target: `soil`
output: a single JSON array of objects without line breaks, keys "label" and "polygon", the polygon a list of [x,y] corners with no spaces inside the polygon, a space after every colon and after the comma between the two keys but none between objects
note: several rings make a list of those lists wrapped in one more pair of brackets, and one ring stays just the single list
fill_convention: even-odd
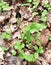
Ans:
[{"label": "soil", "polygon": [[[32,11],[29,10],[29,7],[25,6],[21,6],[24,2],[25,4],[25,0],[3,0],[6,1],[8,4],[9,2],[10,7],[9,5],[9,10],[7,11],[3,11],[5,12],[0,13],[0,34],[1,36],[2,32],[6,32],[8,29],[8,24],[11,31],[11,39],[8,41],[4,39],[0,39],[0,47],[4,46],[8,48],[9,48],[9,50],[5,52],[2,52],[1,48],[0,51],[0,65],[51,65],[51,40],[49,40],[49,36],[51,36],[51,9],[49,12],[48,10],[47,17],[47,23],[46,21],[47,28],[42,30],[43,31],[40,31],[41,34],[39,38],[41,42],[42,47],[43,45],[44,50],[45,50],[43,54],[39,56],[39,58],[35,61],[37,62],[29,62],[25,60],[20,59],[17,54],[17,56],[12,56],[11,53],[12,49],[13,51],[13,47],[15,43],[15,41],[20,40],[21,42],[21,36],[22,30],[24,27],[24,26],[29,24],[29,25],[33,22],[39,21],[37,22],[42,23],[41,19],[40,21],[41,16],[40,11],[43,11],[45,9],[41,6],[44,5],[40,3],[43,1],[41,0],[37,0],[39,4],[40,4],[42,5],[39,5],[35,11],[39,12],[38,13],[38,15],[34,16],[32,15]],[[47,0],[45,1],[51,4],[51,0]],[[19,23],[18,22],[18,18],[21,22],[20,21],[20,25],[18,25]],[[34,39],[33,44],[36,44],[36,42]],[[29,51],[29,49],[26,50]],[[31,4],[30,5],[31,7]]]}]

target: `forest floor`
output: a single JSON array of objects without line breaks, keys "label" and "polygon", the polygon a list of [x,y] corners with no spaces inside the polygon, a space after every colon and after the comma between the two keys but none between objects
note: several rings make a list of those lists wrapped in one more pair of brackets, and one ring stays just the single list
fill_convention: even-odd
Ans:
[{"label": "forest floor", "polygon": [[[33,5],[31,4],[33,3],[29,3],[29,5],[26,5],[24,4],[26,0],[3,0],[6,1],[9,5],[9,10],[1,12],[0,15],[0,65],[51,65],[51,10],[50,8],[49,10],[47,6],[44,7],[42,1],[44,0],[37,0],[38,4],[38,5],[35,9],[34,11],[34,8],[32,12],[30,9]],[[40,53],[39,56],[36,60],[35,62],[31,60],[32,59],[28,57],[26,58],[22,59],[19,57],[20,50],[19,50],[20,48],[17,49],[17,47],[14,46],[17,41],[21,41],[19,42],[24,43],[25,47],[23,47],[23,49],[21,51],[23,50],[27,55],[35,53],[34,46],[38,45],[36,46],[39,46],[37,47],[42,46],[44,51],[41,55]],[[34,30],[36,31],[34,32],[33,30],[31,33],[32,36],[34,36],[34,38],[36,38],[36,34],[39,33],[40,33],[39,37],[37,36],[38,39],[34,39],[35,40],[29,41],[31,40],[29,35],[29,31],[27,34],[26,32],[27,37],[28,38],[24,37],[22,40],[21,35],[23,32],[23,29],[26,28],[26,30],[24,30],[25,33],[27,29],[28,30],[29,30],[30,25],[32,24],[32,28],[33,28],[33,24],[31,23],[34,23],[38,30],[39,26],[40,28],[41,26],[38,25],[41,24],[44,24],[45,26],[43,27],[43,25],[42,26],[43,28],[41,28],[43,29],[38,31],[38,32],[35,30],[36,28]],[[51,0],[47,0],[43,1],[48,4],[46,5],[51,4]],[[30,43],[31,41],[31,45],[27,44],[28,42]],[[36,25],[37,24],[35,23],[39,23],[39,24]],[[44,19],[43,17],[44,14]],[[51,8],[51,6],[49,7]],[[26,59],[28,58],[29,58],[29,59]],[[32,61],[29,61],[30,60]]]}]

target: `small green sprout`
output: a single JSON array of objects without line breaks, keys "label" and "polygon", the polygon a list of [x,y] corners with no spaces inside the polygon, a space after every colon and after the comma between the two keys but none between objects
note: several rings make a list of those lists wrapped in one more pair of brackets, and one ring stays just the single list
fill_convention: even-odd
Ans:
[{"label": "small green sprout", "polygon": [[47,16],[46,18],[47,12],[47,10],[45,10],[42,12],[41,19],[43,22],[46,22]]},{"label": "small green sprout", "polygon": [[7,32],[2,32],[1,38],[10,40],[11,37],[10,34],[6,33]]},{"label": "small green sprout", "polygon": [[6,3],[8,2],[5,2],[2,0],[0,2],[0,12],[7,10],[8,10],[9,6],[10,5]]},{"label": "small green sprout", "polygon": [[35,52],[34,54],[27,55],[25,52],[21,51],[19,55],[19,56],[21,59],[25,59],[27,61],[31,62],[31,61],[35,62],[39,56],[39,54]]}]

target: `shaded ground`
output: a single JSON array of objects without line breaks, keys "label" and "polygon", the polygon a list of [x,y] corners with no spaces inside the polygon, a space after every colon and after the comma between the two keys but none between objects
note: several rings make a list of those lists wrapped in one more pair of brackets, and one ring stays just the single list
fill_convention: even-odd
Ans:
[{"label": "shaded ground", "polygon": [[[6,11],[2,13],[0,13],[0,36],[4,30],[6,32],[8,30],[9,30],[10,27],[11,32],[10,36],[11,34],[11,39],[8,41],[4,39],[0,39],[0,47],[4,46],[8,48],[9,48],[9,50],[5,52],[2,52],[2,50],[0,50],[0,59],[1,57],[0,61],[0,65],[51,65],[51,40],[49,40],[49,36],[51,36],[51,10],[48,11],[47,16],[47,23],[46,21],[47,28],[42,30],[40,33],[41,33],[40,37],[39,38],[41,41],[41,43],[44,49],[45,50],[43,54],[41,54],[39,58],[38,58],[36,62],[29,62],[25,60],[20,59],[18,56],[18,53],[17,56],[12,56],[11,51],[12,53],[13,47],[14,45],[17,40],[18,40],[22,41],[20,40],[21,38],[22,29],[23,29],[25,25],[31,24],[33,22],[39,21],[37,22],[42,23],[41,18],[40,10],[41,11],[45,10],[44,9],[43,6],[42,8],[41,0],[36,0],[40,3],[38,4],[41,4],[41,5],[38,6],[36,10],[39,14],[35,16],[33,16],[31,11],[27,8],[30,8],[25,6],[20,6],[26,1],[20,0],[16,0],[18,1],[13,0],[13,1],[8,0],[4,0],[10,4],[9,11]],[[51,3],[51,0],[47,0],[45,1]],[[20,22],[21,21],[22,22],[18,23],[18,18]],[[33,45],[35,42],[37,41],[33,41]],[[28,51],[29,53],[29,49],[27,49]],[[8,29],[8,25],[9,27]]]}]

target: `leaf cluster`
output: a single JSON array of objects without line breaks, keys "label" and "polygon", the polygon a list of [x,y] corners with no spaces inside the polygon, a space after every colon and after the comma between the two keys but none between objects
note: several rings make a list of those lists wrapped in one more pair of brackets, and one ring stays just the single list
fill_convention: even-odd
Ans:
[{"label": "leaf cluster", "polygon": [[35,62],[38,58],[39,56],[39,52],[40,54],[44,52],[43,47],[39,46],[41,47],[34,46],[34,48],[36,52],[32,54],[26,54],[23,50],[23,49],[25,46],[25,44],[23,43],[19,43],[21,42],[17,41],[14,46],[15,49],[18,50],[19,54],[19,56],[21,59],[25,59],[25,60],[30,62],[31,61]]},{"label": "leaf cluster", "polygon": [[46,26],[45,24],[40,24],[36,22],[35,22],[30,25],[25,26],[25,29],[24,27],[23,32],[21,36],[24,41],[25,39],[28,43],[32,41],[34,38],[31,34],[32,33],[37,32],[36,38],[39,34],[39,31],[47,27]]},{"label": "leaf cluster", "polygon": [[[36,40],[38,44],[39,42],[40,44],[40,40],[38,39],[40,35],[39,31],[40,31],[45,28],[46,28],[46,25],[44,24],[42,24],[35,22],[31,24],[24,27],[22,35],[21,39],[22,37],[22,39],[27,41],[27,43],[31,43],[31,41],[35,39]],[[21,42],[17,41],[14,46],[15,49],[18,50],[19,54],[19,57],[22,59],[24,59],[28,61],[32,61],[35,62],[38,58],[40,53],[41,55],[44,51],[42,46],[37,47],[39,46],[34,46],[35,53],[31,54],[27,55],[29,54],[27,54],[23,51],[25,46],[25,44],[23,43],[19,43]],[[31,35],[32,31],[33,33],[36,32],[37,32],[36,37],[35,38]],[[25,43],[26,43],[26,42],[25,41]]]},{"label": "leaf cluster", "polygon": [[0,12],[2,12],[6,10],[8,10],[9,6],[9,4],[8,3],[3,1],[4,0],[1,0],[0,3]]},{"label": "leaf cluster", "polygon": [[51,4],[50,3],[46,3],[46,1],[44,0],[42,2],[44,8],[48,9],[46,10],[51,10]]}]

